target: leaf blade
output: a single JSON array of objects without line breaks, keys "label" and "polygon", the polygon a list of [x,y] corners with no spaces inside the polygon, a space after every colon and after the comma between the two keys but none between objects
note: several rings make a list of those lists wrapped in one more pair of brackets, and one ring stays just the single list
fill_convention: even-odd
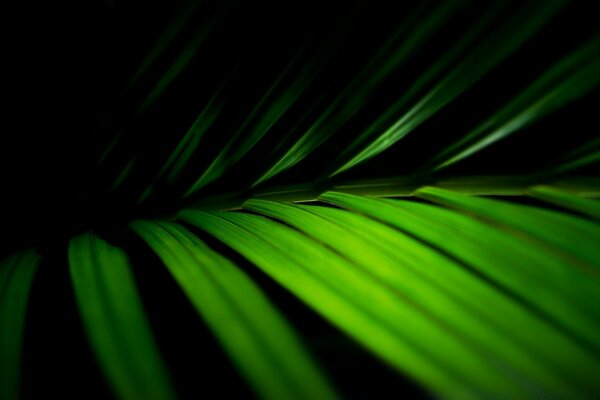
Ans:
[{"label": "leaf blade", "polygon": [[600,292],[596,289],[597,282],[575,269],[567,267],[545,248],[539,250],[530,242],[531,248],[523,246],[522,240],[472,218],[432,206],[411,202],[372,199],[340,193],[328,192],[321,196],[322,200],[361,212],[407,232],[461,260],[510,291],[511,294],[517,296],[552,318],[551,320],[573,337],[591,347],[597,355],[600,344],[598,340],[598,311],[593,305]]},{"label": "leaf blade", "polygon": [[533,197],[554,204],[564,207],[568,209],[582,213],[599,221],[600,219],[600,205],[597,201],[581,197],[571,192],[550,186],[540,185],[529,189],[528,194]]},{"label": "leaf blade", "polygon": [[124,399],[172,399],[176,398],[167,372],[155,343],[138,294],[127,256],[121,249],[112,246],[96,236],[88,233],[72,239],[69,244],[69,268],[77,303],[90,344],[107,379],[118,397]]},{"label": "leaf blade", "polygon": [[0,398],[8,400],[14,400],[19,399],[21,366],[21,354],[23,346],[23,336],[28,300],[32,282],[41,258],[34,250],[26,250],[18,253],[5,259],[0,262],[0,380]]},{"label": "leaf blade", "polygon": [[[470,375],[473,366],[481,362],[480,355],[465,348],[464,344],[439,329],[433,329],[432,321],[406,303],[402,302],[381,284],[347,261],[308,238],[281,225],[263,218],[237,213],[208,214],[188,210],[180,213],[180,217],[215,236],[249,259],[293,293],[395,368],[408,373],[432,390],[442,393],[469,396],[497,391],[506,391],[515,394],[525,390],[506,383],[508,378],[477,368],[476,378]],[[431,351],[427,343],[442,343],[443,355]],[[407,332],[420,333],[407,336]]]},{"label": "leaf blade", "polygon": [[256,285],[238,268],[230,261],[212,250],[182,226],[173,223],[136,221],[131,226],[161,258],[199,313],[209,326],[240,371],[259,394],[265,399],[296,398],[308,398],[331,399],[336,398],[335,394],[309,357],[290,327]]}]

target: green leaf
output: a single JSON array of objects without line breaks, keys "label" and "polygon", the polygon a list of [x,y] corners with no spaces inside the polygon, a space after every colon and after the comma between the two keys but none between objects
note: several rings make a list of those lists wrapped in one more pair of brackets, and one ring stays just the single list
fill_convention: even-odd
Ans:
[{"label": "green leaf", "polygon": [[600,83],[600,36],[597,35],[584,45],[564,57],[530,85],[520,94],[470,132],[466,134],[458,141],[445,149],[435,160],[442,161],[435,169],[443,168],[464,159],[503,138],[523,128],[553,111],[585,95]]},{"label": "green leaf", "polygon": [[0,264],[0,398],[7,400],[14,400],[19,399],[23,334],[28,300],[32,282],[40,260],[38,254],[32,250],[20,252],[5,259]]},{"label": "green leaf", "polygon": [[393,126],[404,108],[408,105],[418,100],[417,96],[427,88],[435,85],[436,81],[444,78],[440,75],[453,65],[468,47],[474,43],[491,22],[497,19],[500,13],[507,4],[500,2],[496,3],[492,2],[490,8],[470,26],[468,31],[441,56],[424,72],[420,74],[417,80],[390,106],[363,132],[348,145],[336,159],[339,168],[329,175],[334,176],[363,161],[355,157],[354,162],[343,163],[364,149],[366,144],[381,131],[385,131],[386,127]]},{"label": "green leaf", "polygon": [[330,399],[336,397],[322,373],[313,362],[288,323],[277,311],[256,285],[237,267],[230,261],[212,250],[182,226],[166,222],[135,221],[131,226],[160,257],[200,314],[205,320],[237,367],[263,399]]},{"label": "green leaf", "polygon": [[[557,249],[551,248],[468,216],[430,205],[407,201],[373,199],[339,193],[329,192],[322,196],[323,200],[361,212],[390,224],[455,257],[486,278],[522,301],[535,312],[539,312],[577,341],[592,348],[596,354],[600,354],[600,333],[599,314],[596,304],[600,301],[599,281],[589,273],[594,271],[582,269],[570,259],[557,258]],[[553,227],[553,232],[562,232],[562,227]],[[493,212],[497,208],[489,207],[488,211]]]},{"label": "green leaf", "polygon": [[574,211],[579,212],[597,220],[600,220],[600,203],[596,200],[588,199],[580,197],[573,193],[568,191],[562,190],[549,186],[540,185],[532,188],[528,191],[528,194],[534,197],[565,208]]},{"label": "green leaf", "polygon": [[[144,268],[133,270],[126,253],[90,233],[72,239],[72,233],[97,228],[126,244],[133,230],[161,260],[197,312],[176,317],[201,319],[218,343],[216,356],[227,357],[260,399],[335,398],[337,394],[324,369],[337,369],[341,360],[324,357],[323,371],[303,341],[313,330],[297,329],[288,320],[311,323],[300,316],[282,315],[288,308],[265,295],[251,273],[255,266],[331,324],[355,342],[374,355],[368,362],[384,363],[400,375],[396,381],[378,377],[364,365],[334,371],[341,379],[361,379],[360,389],[387,383],[401,390],[412,384],[442,398],[595,398],[600,391],[600,215],[598,166],[600,143],[593,114],[600,95],[600,31],[590,7],[559,0],[467,2],[456,0],[381,3],[362,1],[333,5],[298,4],[294,7],[252,2],[184,0],[172,7],[117,7],[110,0],[75,30],[87,37],[83,60],[73,74],[72,44],[56,24],[42,24],[32,37],[59,39],[56,63],[37,71],[33,84],[48,95],[64,91],[67,102],[30,101],[18,91],[16,116],[41,115],[25,140],[7,141],[7,179],[8,247],[2,255],[34,243],[53,253],[52,245],[68,240],[69,271],[84,335],[115,397],[126,399],[169,399],[177,397],[151,326],[172,321],[145,309],[134,276],[149,274]],[[0,262],[0,398],[18,398],[27,298],[40,257],[27,250]],[[213,360],[201,356],[191,373],[198,375],[198,387],[182,387],[182,392],[206,397],[209,389],[230,389],[203,380]],[[18,83],[31,81],[17,45]],[[198,238],[175,220],[179,217],[205,231]],[[42,138],[49,125],[60,126],[58,140]],[[356,398],[353,383],[339,381],[340,389]],[[43,265],[60,273],[61,258]],[[28,142],[47,144],[32,152]],[[48,332],[24,332],[39,338]],[[248,259],[235,265],[232,256]]]},{"label": "green leaf", "polygon": [[575,265],[579,265],[597,279],[600,279],[600,252],[598,248],[596,238],[600,237],[600,225],[587,220],[566,214],[540,208],[514,204],[495,200],[468,196],[437,188],[427,187],[414,192],[417,196],[473,214],[497,224],[521,231],[562,251],[572,258]]},{"label": "green leaf", "polygon": [[538,31],[565,3],[561,1],[527,3],[513,15],[476,47],[459,63],[431,90],[417,102],[396,121],[381,133],[371,132],[378,135],[372,137],[371,142],[366,145],[351,159],[338,169],[335,173],[341,172],[378,155],[399,141],[465,91],[486,74],[502,60],[521,46],[530,37]]},{"label": "green leaf", "polygon": [[[158,80],[141,103],[137,110],[137,113],[142,113],[147,111],[158,99],[162,97],[167,89],[189,65],[212,32],[217,24],[223,18],[223,14],[231,4],[227,1],[221,3],[212,18],[208,23],[202,24],[196,32]],[[197,5],[191,4],[190,9],[182,9],[182,13],[184,20],[186,17],[183,13],[191,13]],[[159,42],[155,51],[160,51],[163,44]],[[140,73],[146,69],[143,62]],[[179,27],[174,27],[175,35]],[[150,53],[148,57],[156,57]],[[143,61],[146,62],[151,61],[151,59]],[[166,29],[173,29],[169,27]]]},{"label": "green leaf", "polygon": [[252,185],[255,186],[269,179],[290,168],[301,161],[336,132],[341,127],[353,117],[369,100],[377,88],[384,80],[404,63],[435,33],[442,28],[457,10],[457,3],[452,1],[445,1],[434,12],[430,12],[424,3],[406,17],[401,26],[397,27],[394,34],[381,48],[377,53],[327,107],[302,135],[291,145],[282,157]]},{"label": "green leaf", "polygon": [[[504,366],[497,369],[512,369],[513,373],[552,393],[570,394],[582,383],[574,376],[575,384],[570,386],[563,381],[564,375],[570,372],[564,368],[566,361],[554,359],[551,368],[546,357],[529,353],[529,348],[536,346],[537,335],[527,335],[525,345],[515,342],[511,335],[491,324],[481,308],[475,310],[474,293],[486,292],[477,286],[485,286],[486,282],[466,278],[467,274],[457,275],[453,270],[462,268],[415,241],[398,234],[392,230],[377,229],[377,224],[363,223],[360,231],[366,230],[369,234],[363,235],[339,225],[339,221],[353,221],[350,213],[338,212],[332,221],[311,213],[323,207],[298,207],[272,202],[251,200],[245,203],[244,207],[278,219],[312,236],[362,267],[385,283],[436,320],[448,331],[463,339]],[[427,273],[423,267],[423,259],[430,261],[426,265],[440,264],[442,269],[436,273]],[[572,367],[580,365],[581,359],[586,360],[585,354],[580,351],[577,358],[570,363]],[[492,305],[508,308],[514,305],[503,302],[500,295]],[[569,351],[577,351],[571,344],[558,337],[554,337]],[[537,321],[532,321],[529,325],[539,330],[545,327]],[[470,297],[460,296],[456,288],[465,293],[466,289],[471,289]],[[535,318],[520,318],[521,324]],[[388,244],[385,252],[380,244]],[[482,297],[478,297],[476,303],[481,304]]]},{"label": "green leaf", "polygon": [[77,302],[85,330],[93,350],[105,375],[118,397],[122,399],[172,399],[176,397],[171,385],[169,377],[154,340],[137,291],[127,256],[121,249],[112,246],[93,234],[89,233],[72,239],[69,245],[69,267]]},{"label": "green leaf", "polygon": [[[480,318],[518,346],[522,346],[522,351],[528,353],[562,374],[564,378],[576,383],[590,386],[589,378],[579,373],[580,370],[592,370],[597,367],[598,361],[591,356],[575,342],[535,313],[532,313],[519,302],[504,293],[461,263],[446,256],[435,248],[389,226],[380,223],[365,216],[330,207],[301,206],[305,209],[345,228],[372,246],[374,250],[379,249],[396,258],[396,268],[411,268],[421,274],[426,283],[449,297],[448,301],[454,301],[461,304],[470,315],[467,319]],[[458,320],[458,314],[449,316]]]},{"label": "green leaf", "polygon": [[[233,134],[227,144],[223,146],[219,153],[207,168],[186,192],[184,197],[188,196],[220,177],[227,169],[245,156],[271,129],[294,104],[305,91],[318,72],[318,67],[322,62],[309,61],[297,72],[297,65],[306,53],[306,45],[297,54],[287,65],[267,90],[264,95]],[[285,86],[283,82],[290,79],[292,75],[294,80]]]},{"label": "green leaf", "polygon": [[310,238],[280,224],[261,217],[237,213],[219,213],[211,214],[187,210],[181,213],[181,217],[212,234],[249,259],[293,293],[359,342],[396,368],[409,374],[435,392],[451,396],[479,396],[492,393],[502,393],[508,396],[524,396],[528,389],[517,384],[511,376],[487,368],[489,357],[471,343],[447,330],[445,324],[431,316],[428,312],[372,273]]},{"label": "green leaf", "polygon": [[127,86],[128,89],[135,85],[156,62],[160,56],[169,46],[173,41],[181,32],[188,23],[190,19],[194,14],[201,2],[197,0],[185,0],[175,14],[176,16],[171,20],[157,39],[156,43],[149,51],[133,75]]},{"label": "green leaf", "polygon": [[581,167],[585,167],[591,164],[598,163],[600,160],[600,138],[596,138],[571,151],[563,157],[563,162],[555,166],[555,171],[565,173],[563,172],[574,170]]}]

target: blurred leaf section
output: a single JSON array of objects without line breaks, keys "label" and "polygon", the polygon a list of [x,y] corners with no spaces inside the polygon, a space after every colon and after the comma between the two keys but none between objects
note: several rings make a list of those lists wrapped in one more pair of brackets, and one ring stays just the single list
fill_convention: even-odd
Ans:
[{"label": "blurred leaf section", "polygon": [[337,397],[322,372],[315,364],[293,330],[257,286],[233,263],[214,251],[181,225],[167,222],[134,221],[132,227],[160,257],[199,313],[206,322],[242,374],[255,389],[261,399],[333,399]]},{"label": "blurred leaf section", "polygon": [[464,159],[499,140],[513,133],[522,129],[528,125],[590,92],[600,83],[600,35],[596,35],[587,43],[561,59],[530,85],[520,94],[470,132],[466,133],[461,139],[444,150],[436,159],[443,160],[451,154],[455,154],[435,167],[442,168]]},{"label": "blurred leaf section", "polygon": [[[503,380],[488,375],[486,370],[479,378],[468,376],[467,369],[469,363],[479,364],[480,360],[456,341],[435,329],[417,312],[388,290],[382,283],[360,269],[350,261],[311,239],[292,229],[262,217],[236,213],[219,213],[211,214],[190,210],[180,212],[180,217],[211,234],[241,254],[320,314],[396,369],[408,372],[431,391],[471,397],[483,390],[483,386],[496,384]],[[435,342],[441,346],[434,349],[429,345]],[[438,352],[439,348],[445,349],[443,355]],[[450,353],[452,358],[443,357]],[[513,394],[522,393],[518,389]]]},{"label": "blurred leaf section", "polygon": [[415,194],[419,197],[474,215],[498,225],[517,230],[540,242],[547,247],[551,245],[554,252],[559,251],[572,260],[571,265],[574,271],[585,271],[589,278],[594,278],[592,282],[600,280],[600,253],[597,246],[597,239],[600,235],[600,226],[592,221],[567,214],[545,209],[482,198],[465,196],[441,189],[430,187],[419,189]]},{"label": "blurred leaf section", "polygon": [[[224,13],[230,4],[227,1],[220,4],[212,19],[201,25],[194,35],[188,42],[157,81],[140,105],[137,111],[139,113],[146,112],[164,93],[172,82],[177,79],[184,69],[188,67],[191,61],[197,54],[216,25],[223,17]],[[173,22],[166,30],[167,36],[160,40],[142,63],[140,67],[134,76],[131,82],[135,82],[140,74],[143,74],[153,61],[168,43],[186,23],[186,19],[192,15],[200,2],[197,0],[189,0],[189,8],[181,10],[179,16],[183,18],[180,22]]]},{"label": "blurred leaf section", "polygon": [[[383,132],[367,131],[360,140],[363,145],[358,148],[359,152],[334,173],[337,174],[369,159],[384,151],[413,131],[420,125],[482,78],[498,64],[521,46],[532,36],[564,5],[563,1],[528,2],[517,10],[498,27],[486,36],[486,40],[476,44],[473,49],[444,76],[439,78],[439,83],[420,99],[396,121]],[[366,134],[370,136],[367,141]],[[460,41],[457,46],[461,45]]]},{"label": "blurred leaf section", "polygon": [[449,19],[456,13],[458,4],[453,1],[443,1],[433,13],[423,3],[407,16],[377,53],[325,109],[303,134],[295,141],[278,161],[252,185],[255,186],[288,169],[302,160],[335,133],[367,104],[373,97],[376,90],[391,74],[399,69],[436,33],[447,24]]},{"label": "blurred leaf section", "polygon": [[[314,78],[323,62],[316,62],[317,57],[307,58],[307,47],[303,47],[298,53],[275,79],[264,95],[236,130],[212,162],[185,194],[186,197],[223,175],[226,170],[245,156],[273,127],[294,104],[303,93]],[[282,83],[291,78],[294,79],[286,86]],[[320,54],[330,49],[326,47],[320,50]]]},{"label": "blurred leaf section", "polygon": [[169,375],[160,355],[138,294],[128,258],[124,251],[111,245],[92,233],[86,233],[71,240],[68,249],[70,273],[77,303],[85,330],[93,350],[106,377],[117,397],[124,400],[145,399],[175,399],[176,395],[171,386]]},{"label": "blurred leaf section", "polygon": [[528,192],[529,195],[549,203],[564,207],[565,209],[574,211],[594,219],[600,222],[600,202],[593,199],[583,198],[571,191],[558,189],[550,186],[541,185],[531,188]]},{"label": "blurred leaf section", "polygon": [[41,259],[39,255],[33,250],[26,250],[8,257],[0,262],[0,398],[6,400],[15,400],[19,398],[21,379],[21,367],[23,334],[25,323],[28,300],[33,279]]}]

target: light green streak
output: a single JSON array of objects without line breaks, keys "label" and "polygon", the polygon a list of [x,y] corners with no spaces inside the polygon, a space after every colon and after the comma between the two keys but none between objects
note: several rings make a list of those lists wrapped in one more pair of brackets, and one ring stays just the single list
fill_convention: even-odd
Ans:
[{"label": "light green streak", "polygon": [[418,190],[415,194],[420,197],[465,211],[489,220],[496,224],[503,225],[524,232],[557,248],[562,250],[576,259],[589,263],[588,272],[598,280],[600,276],[600,250],[598,246],[598,238],[600,238],[600,226],[594,222],[559,212],[482,198],[466,196],[439,188],[427,187]]},{"label": "light green streak", "polygon": [[115,179],[109,191],[113,192],[117,190],[123,183],[130,174],[137,160],[137,156],[133,156],[127,163],[119,173],[117,177]]},{"label": "light green streak", "polygon": [[576,211],[591,217],[597,220],[600,220],[600,202],[593,200],[580,197],[569,191],[562,190],[549,186],[536,186],[528,190],[528,194],[533,197],[558,205],[570,210]]},{"label": "light green streak", "polygon": [[252,185],[253,187],[288,169],[302,160],[321,144],[330,137],[345,123],[360,110],[380,84],[426,42],[429,37],[443,26],[456,10],[457,3],[453,1],[446,1],[432,12],[426,8],[424,2],[420,7],[404,20],[403,25],[397,28],[395,36],[391,38],[387,42],[352,81],[329,105],[318,118],[285,154],[264,174]]},{"label": "light green streak", "polygon": [[[415,101],[415,97],[419,94],[429,85],[436,82],[434,81],[439,78],[439,74],[450,67],[464,51],[478,39],[484,29],[497,17],[499,13],[507,4],[502,2],[496,2],[488,9],[486,13],[475,21],[473,26],[447,51],[419,77],[413,85],[396,101],[362,133],[346,147],[337,159],[339,165],[344,160],[346,160],[360,150],[364,148],[365,143],[379,132],[384,131],[386,126],[393,124],[393,119],[397,117],[403,108],[408,104]],[[352,167],[357,164],[341,164],[343,165],[328,176],[332,177]]]},{"label": "light green streak", "polygon": [[585,45],[565,57],[546,72],[518,96],[512,100],[504,107],[439,155],[435,160],[441,160],[450,155],[459,152],[437,166],[436,169],[442,168],[464,159],[484,148],[523,128],[559,108],[583,96],[600,84],[600,36],[596,36]]},{"label": "light green streak", "polygon": [[166,222],[155,223],[137,220],[131,226],[161,258],[199,313],[204,319],[240,371],[262,398],[269,399],[332,399],[336,396],[288,323],[271,304],[258,287],[234,264],[208,247],[201,241],[180,225]]},{"label": "light green streak", "polygon": [[86,333],[101,368],[118,398],[131,400],[144,399],[172,399],[176,397],[171,386],[168,374],[155,343],[138,294],[127,256],[121,249],[114,247],[92,234],[85,234],[71,240],[69,247],[69,266],[77,303]]},{"label": "light green streak", "polygon": [[[196,181],[184,195],[185,198],[220,177],[229,167],[237,162],[253,148],[269,131],[276,123],[295,102],[314,78],[317,72],[317,63],[313,61],[308,63],[296,77],[292,83],[279,95],[274,94],[281,83],[289,74],[293,66],[304,53],[302,49],[285,68],[266,93],[206,170]],[[248,131],[249,125],[253,127]]]},{"label": "light green streak", "polygon": [[[369,237],[351,232],[338,224],[310,212],[317,207],[305,207],[301,208],[285,204],[260,200],[251,200],[243,204],[245,208],[279,219],[313,237],[359,265],[366,271],[384,282],[440,323],[446,331],[462,340],[476,351],[484,353],[487,357],[494,358],[496,363],[496,373],[502,374],[507,370],[512,370],[509,376],[517,375],[528,382],[528,386],[536,386],[555,394],[561,393],[566,396],[574,391],[580,385],[570,385],[564,382],[564,368],[548,368],[546,362],[528,353],[527,348],[517,344],[507,335],[490,324],[488,320],[473,312],[464,301],[457,300],[457,294],[444,282],[445,274],[427,274],[423,261],[405,255],[414,245],[409,239],[393,251],[386,252],[381,250],[378,242],[391,241],[390,237],[384,237],[374,241]],[[462,280],[454,283],[465,290]]]},{"label": "light green streak", "polygon": [[600,159],[600,138],[591,141],[569,153],[565,158],[570,160],[557,166],[555,170],[558,172],[564,172],[598,162]]},{"label": "light green streak", "polygon": [[20,398],[22,348],[26,313],[29,294],[34,276],[37,270],[40,258],[34,250],[28,250],[20,252],[5,259],[0,264],[0,398],[6,400],[16,400]]},{"label": "light green streak", "polygon": [[156,182],[166,174],[166,178],[167,182],[172,183],[177,180],[183,170],[189,163],[206,133],[212,126],[221,113],[223,108],[222,102],[216,102],[226,84],[224,82],[203,109],[186,132],[152,181],[136,202],[139,204],[146,200],[151,193]]},{"label": "light green streak", "polygon": [[166,179],[170,182],[175,181],[189,161],[196,150],[201,140],[220,114],[223,106],[215,104],[215,100],[221,92],[222,87],[213,97],[196,119],[180,141],[177,146],[159,172],[158,177],[161,177],[166,171],[170,169]]},{"label": "light green streak", "polygon": [[530,37],[540,29],[563,5],[564,1],[544,1],[537,4],[528,3],[517,13],[507,21],[502,27],[469,53],[467,57],[461,62],[434,88],[392,125],[349,161],[336,171],[336,173],[353,167],[381,153],[399,141],[466,90],[486,74],[502,60],[516,50]]},{"label": "light green streak", "polygon": [[493,393],[503,393],[509,396],[524,396],[524,391],[505,377],[489,370],[484,356],[463,343],[447,332],[424,312],[380,280],[361,268],[315,241],[287,227],[261,217],[235,213],[221,213],[209,214],[185,210],[180,216],[215,236],[249,259],[305,302],[391,365],[413,376],[428,388],[445,396],[462,398]]},{"label": "light green streak", "polygon": [[97,167],[106,161],[109,155],[112,154],[114,149],[117,145],[119,141],[123,136],[123,130],[116,132],[112,132],[113,136],[109,143],[105,146],[103,151],[100,153],[96,162]]},{"label": "light green streak", "polygon": [[[458,258],[475,270],[483,274],[553,318],[572,335],[585,341],[600,354],[600,337],[599,310],[595,305],[600,302],[600,292],[597,279],[590,279],[589,270],[581,270],[572,259],[564,259],[553,249],[508,230],[500,229],[471,217],[430,205],[404,201],[387,201],[331,192],[321,195],[324,200],[361,212],[390,224]],[[555,225],[551,228],[555,232],[562,232],[565,226]]]},{"label": "light green streak", "polygon": [[397,260],[398,267],[412,268],[428,279],[431,285],[449,294],[467,310],[484,321],[519,345],[522,349],[557,371],[579,388],[596,386],[596,379],[592,376],[583,376],[579,371],[594,370],[598,365],[598,360],[535,314],[525,308],[511,297],[504,294],[470,271],[461,264],[453,261],[427,245],[399,231],[367,217],[342,210],[326,207],[300,206],[312,213],[319,215],[343,227],[357,235],[374,247],[380,249]]}]

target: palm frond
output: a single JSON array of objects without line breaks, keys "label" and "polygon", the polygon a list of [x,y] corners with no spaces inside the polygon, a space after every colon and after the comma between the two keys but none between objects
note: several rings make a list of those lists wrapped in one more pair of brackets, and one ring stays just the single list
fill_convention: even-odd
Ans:
[{"label": "palm frond", "polygon": [[0,266],[0,320],[2,328],[0,332],[0,380],[2,384],[0,388],[1,397],[8,399],[17,398],[20,389],[21,357],[23,332],[25,321],[28,297],[34,275],[41,258],[33,251],[29,250],[18,253],[3,260]]},{"label": "palm frond", "polygon": [[[23,176],[7,178],[6,232],[10,233],[0,256],[0,395],[4,399],[39,398],[43,386],[62,398],[174,399],[204,396],[313,399],[390,397],[493,398],[595,398],[600,392],[600,214],[599,145],[595,107],[600,97],[600,35],[591,6],[562,1],[404,2],[395,5],[363,1],[290,4],[183,1],[167,5],[112,2],[90,8],[79,28],[92,44],[82,54],[74,41],[54,40],[62,23],[41,25],[33,36],[66,46],[59,65],[80,65],[73,77],[48,67],[35,90],[55,94],[54,81],[67,96],[19,110],[37,115],[23,139],[1,143],[14,157],[2,157],[4,171],[19,171]],[[52,369],[48,354],[66,361]],[[42,133],[60,130],[56,144]]]},{"label": "palm frond", "polygon": [[92,348],[96,351],[98,360],[118,396],[124,398],[170,399],[175,396],[170,383],[166,369],[161,359],[143,310],[130,269],[126,253],[89,233],[71,240],[69,247],[69,265],[77,302]]},{"label": "palm frond", "polygon": [[238,268],[225,258],[209,248],[190,232],[178,225],[167,223],[153,223],[138,221],[133,227],[161,257],[199,312],[213,330],[227,352],[263,398],[333,398],[334,396],[289,326],[255,285]]}]

